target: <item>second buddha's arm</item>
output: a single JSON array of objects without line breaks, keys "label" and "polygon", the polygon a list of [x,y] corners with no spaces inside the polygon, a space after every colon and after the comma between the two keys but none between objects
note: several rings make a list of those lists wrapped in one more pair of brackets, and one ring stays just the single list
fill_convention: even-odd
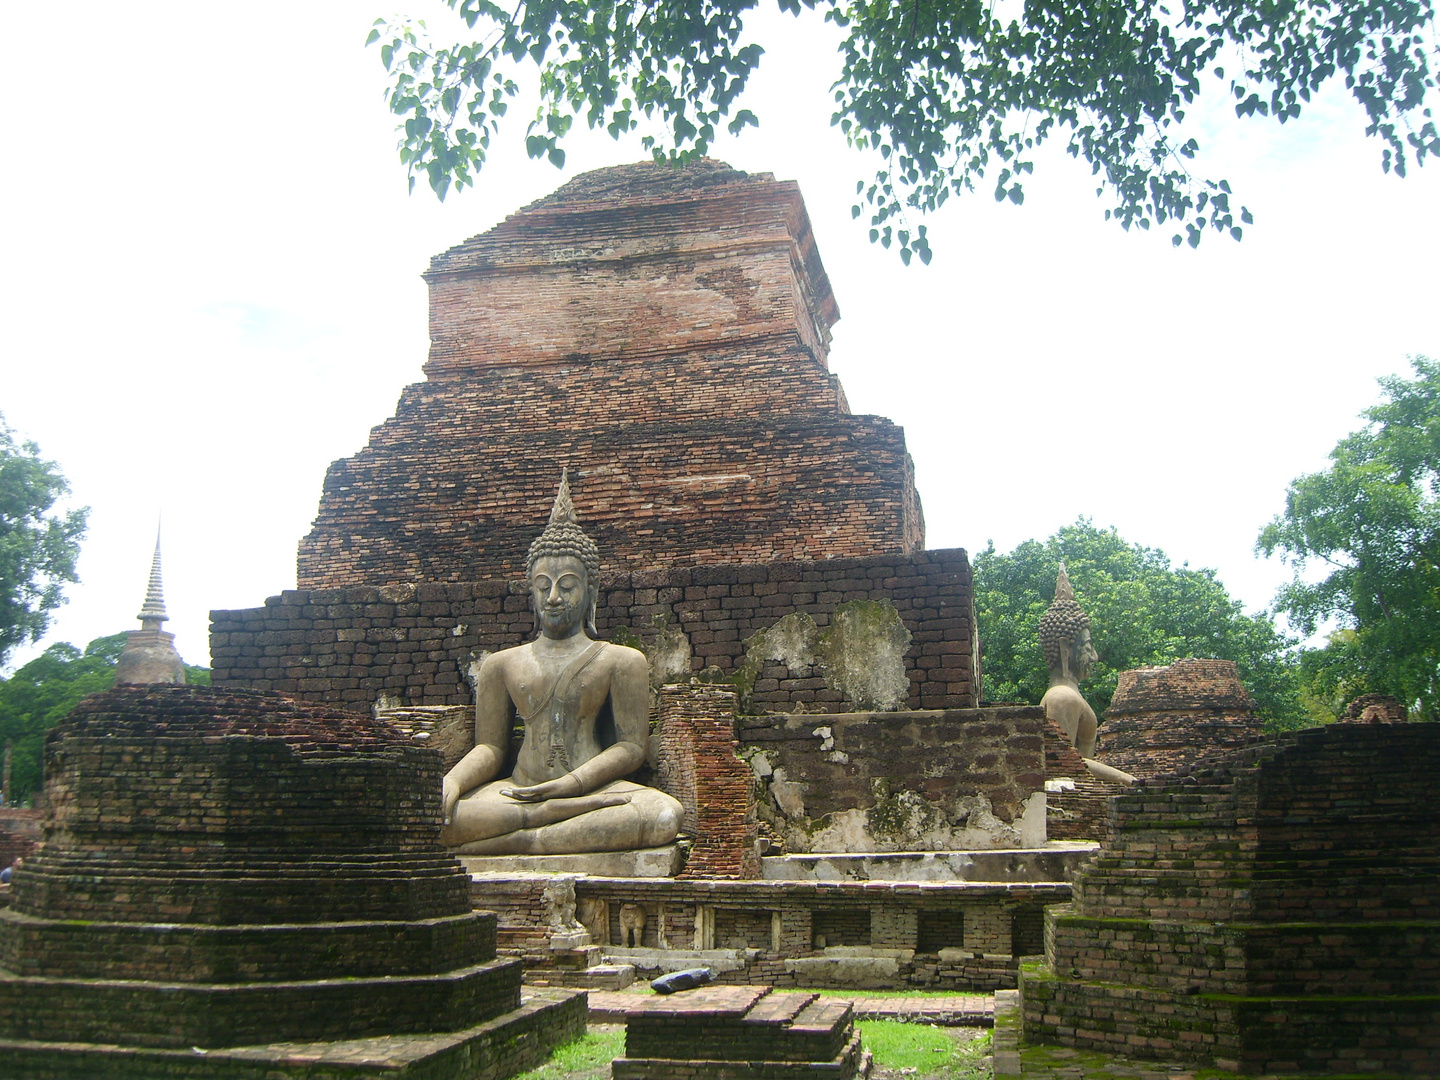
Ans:
[{"label": "second buddha's arm", "polygon": [[475,745],[446,775],[442,783],[443,821],[449,825],[455,804],[461,796],[495,777],[504,761],[510,726],[510,699],[499,664],[492,655],[483,662],[477,681],[476,702]]}]

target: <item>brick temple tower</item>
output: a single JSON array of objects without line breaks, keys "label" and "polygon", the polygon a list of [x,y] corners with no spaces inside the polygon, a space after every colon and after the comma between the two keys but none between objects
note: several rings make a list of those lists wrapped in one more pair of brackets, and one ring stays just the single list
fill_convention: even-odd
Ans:
[{"label": "brick temple tower", "polygon": [[[885,418],[852,413],[826,356],[837,309],[797,184],[704,161],[680,170],[645,162],[585,173],[486,232],[434,257],[428,271],[431,344],[423,382],[405,388],[394,416],[374,429],[366,449],[329,467],[313,528],[298,546],[298,588],[267,599],[263,608],[211,612],[214,685],[252,687],[365,710],[376,704],[467,705],[480,654],[521,643],[534,631],[523,562],[549,512],[563,466],[582,525],[602,552],[596,629],[647,650],[657,684],[709,671],[739,688],[742,708],[760,712],[975,708],[981,696],[970,565],[963,549],[925,550],[922,510],[902,429]],[[865,629],[859,667],[828,656],[846,640],[845,627]]]},{"label": "brick temple tower", "polygon": [[924,547],[923,517],[902,429],[881,417],[853,415],[826,360],[830,329],[839,315],[797,185],[708,161],[682,171],[646,163],[586,173],[484,233],[434,258],[428,271],[431,346],[425,382],[406,388],[394,417],[375,430],[367,449],[330,467],[314,527],[298,548],[300,589],[411,582],[459,582],[518,576],[537,521],[544,520],[561,466],[568,466],[577,503],[611,570],[906,555]]}]

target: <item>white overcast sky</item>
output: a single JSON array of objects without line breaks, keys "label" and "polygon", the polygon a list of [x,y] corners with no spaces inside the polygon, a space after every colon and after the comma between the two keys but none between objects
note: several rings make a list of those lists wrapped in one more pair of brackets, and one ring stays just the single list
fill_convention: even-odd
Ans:
[{"label": "white overcast sky", "polygon": [[[92,515],[80,575],[47,640],[77,643],[136,626],[157,518],[163,511],[168,624],[188,662],[206,663],[209,609],[253,606],[294,583],[295,544],[310,527],[328,462],[357,452],[419,372],[427,350],[424,269],[430,256],[485,229],[580,171],[642,158],[640,147],[585,135],[571,140],[565,172],[523,158],[523,107],[476,188],[440,204],[424,191],[407,197],[376,50],[361,48],[372,18],[390,11],[362,2],[38,5],[24,14],[23,45],[10,49],[0,132],[0,413],[61,466]],[[753,22],[769,51],[747,101],[762,125],[715,151],[734,166],[799,181],[842,313],[830,358],[855,409],[904,424],[923,499],[930,547],[1007,548],[1085,516],[1194,566],[1210,566],[1252,609],[1267,605],[1288,571],[1253,554],[1256,531],[1281,508],[1288,480],[1325,466],[1327,453],[1377,397],[1376,376],[1407,371],[1406,354],[1439,355],[1436,254],[1440,249],[1440,163],[1398,180],[1380,173],[1378,144],[1363,138],[1363,114],[1339,92],[1322,97],[1298,123],[1232,122],[1221,85],[1192,116],[1203,148],[1199,172],[1228,179],[1257,218],[1241,244],[1210,234],[1198,251],[1171,248],[1168,231],[1128,234],[1106,221],[1087,171],[1057,152],[1042,155],[1020,209],[983,195],[952,202],[929,222],[936,255],[932,266],[904,268],[849,218],[855,180],[870,173],[829,122],[834,36],[823,24],[765,13]],[[409,13],[444,21],[435,0],[410,0]]]}]

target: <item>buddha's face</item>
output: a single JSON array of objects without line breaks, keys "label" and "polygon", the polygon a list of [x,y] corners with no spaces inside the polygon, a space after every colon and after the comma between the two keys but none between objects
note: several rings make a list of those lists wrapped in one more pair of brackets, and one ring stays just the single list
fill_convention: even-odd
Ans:
[{"label": "buddha's face", "polygon": [[1086,628],[1076,634],[1073,642],[1072,659],[1071,669],[1077,680],[1082,681],[1089,677],[1092,665],[1100,658],[1092,643],[1090,630]]},{"label": "buddha's face", "polygon": [[567,638],[583,628],[590,603],[590,591],[587,572],[583,562],[575,556],[546,556],[537,560],[531,572],[530,581],[533,606],[542,632],[548,638]]}]

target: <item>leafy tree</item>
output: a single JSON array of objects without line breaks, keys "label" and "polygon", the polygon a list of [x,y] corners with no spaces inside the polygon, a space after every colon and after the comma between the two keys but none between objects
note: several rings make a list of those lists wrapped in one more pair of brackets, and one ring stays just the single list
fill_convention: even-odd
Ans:
[{"label": "leafy tree", "polygon": [[1193,657],[1233,660],[1256,702],[1258,714],[1271,730],[1303,726],[1311,721],[1301,701],[1292,652],[1295,643],[1277,630],[1268,614],[1248,615],[1219,582],[1213,570],[1172,566],[1164,552],[1125,541],[1114,529],[1099,529],[1083,518],[1043,541],[1027,540],[1008,553],[998,553],[992,543],[974,559],[977,620],[982,643],[984,691],[987,699],[1039,702],[1049,684],[1038,638],[1039,620],[1052,601],[1058,565],[1063,559],[1078,602],[1092,619],[1092,637],[1100,657],[1082,691],[1099,715],[1109,705],[1120,671]]},{"label": "leafy tree", "polygon": [[[1071,155],[1085,160],[1114,204],[1106,213],[1126,227],[1175,224],[1174,242],[1197,245],[1206,228],[1241,236],[1226,181],[1196,178],[1188,169],[1200,146],[1180,125],[1206,80],[1234,96],[1237,117],[1270,116],[1283,123],[1298,116],[1312,95],[1331,79],[1343,79],[1382,145],[1382,167],[1400,173],[1440,149],[1427,101],[1433,89],[1434,22],[1432,0],[1211,0],[1197,4],[1110,3],[1105,0],[1029,0],[1013,7],[958,0],[874,4],[860,0],[777,0],[781,11],[817,10],[845,31],[833,118],[853,147],[877,151],[883,162],[871,181],[858,183],[854,216],[870,211],[871,239],[929,261],[924,227],[908,224],[909,213],[933,211],[951,196],[993,185],[994,197],[1020,203],[1038,145],[1058,134]],[[403,120],[400,153],[412,181],[422,173],[437,195],[474,182],[526,61],[538,68],[541,106],[525,137],[529,155],[563,165],[562,141],[577,116],[619,138],[654,120],[641,142],[659,160],[683,161],[705,154],[722,123],[735,134],[759,119],[737,104],[764,50],[745,38],[743,19],[758,0],[668,0],[658,3],[533,0],[506,8],[488,0],[443,0],[476,34],[474,42],[433,46],[422,23],[378,23],[369,36],[391,76],[388,105]]]},{"label": "leafy tree", "polygon": [[77,581],[75,565],[88,514],[87,508],[51,513],[56,502],[70,490],[57,465],[41,458],[38,446],[31,441],[17,443],[13,433],[0,416],[0,666],[15,647],[27,641],[38,641],[49,626],[50,612],[64,602],[63,584]]},{"label": "leafy tree", "polygon": [[[1392,694],[1426,719],[1440,719],[1440,364],[1420,356],[1412,359],[1414,379],[1396,376],[1380,379],[1385,401],[1364,411],[1367,425],[1336,444],[1328,470],[1299,477],[1288,487],[1285,510],[1262,531],[1256,548],[1268,556],[1278,555],[1296,568],[1295,580],[1280,591],[1277,604],[1307,635],[1332,618],[1340,625],[1325,646],[1306,655],[1304,665],[1318,695],[1347,700],[1365,692]],[[1312,564],[1327,572],[1319,581],[1305,573]]]},{"label": "leafy tree", "polygon": [[[14,740],[12,764],[12,799],[18,801],[31,797],[42,783],[44,740],[51,727],[84,697],[113,687],[117,661],[129,635],[123,632],[92,640],[83,652],[67,642],[56,643],[14,673],[8,680],[0,680],[0,749],[7,740]],[[193,685],[210,685],[210,672],[207,668],[185,665],[187,681]]]}]

